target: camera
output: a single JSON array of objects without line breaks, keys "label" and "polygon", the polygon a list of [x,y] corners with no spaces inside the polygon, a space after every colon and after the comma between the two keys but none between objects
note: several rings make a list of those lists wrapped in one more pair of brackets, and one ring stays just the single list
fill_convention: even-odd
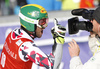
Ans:
[{"label": "camera", "polygon": [[92,17],[94,10],[80,9],[75,9],[71,11],[72,15],[82,16],[84,19],[88,19],[89,21],[79,21],[79,18],[77,17],[75,17],[68,19],[68,28],[69,34],[75,34],[79,32],[79,30],[85,30],[89,32],[91,31],[92,33],[92,30],[93,26],[91,22],[89,22],[93,19],[93,15]]},{"label": "camera", "polygon": [[75,34],[79,32],[79,30],[81,30],[92,31],[93,26],[91,22],[89,21],[79,21],[78,17],[75,17],[68,20],[68,26],[69,34]]}]

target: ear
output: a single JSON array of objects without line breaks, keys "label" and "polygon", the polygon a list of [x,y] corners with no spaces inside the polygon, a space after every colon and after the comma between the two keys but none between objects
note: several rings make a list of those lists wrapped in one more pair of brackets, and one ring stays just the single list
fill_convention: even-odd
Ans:
[{"label": "ear", "polygon": [[94,19],[91,19],[91,23],[92,23]]},{"label": "ear", "polygon": [[91,24],[93,21],[94,20],[91,20]]}]

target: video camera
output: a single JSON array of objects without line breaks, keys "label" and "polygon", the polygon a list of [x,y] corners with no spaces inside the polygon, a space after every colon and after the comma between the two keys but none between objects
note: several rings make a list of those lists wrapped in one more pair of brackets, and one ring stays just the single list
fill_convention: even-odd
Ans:
[{"label": "video camera", "polygon": [[91,22],[90,21],[93,20],[93,14],[94,10],[89,10],[85,9],[81,8],[83,9],[75,9],[71,11],[72,15],[82,16],[84,19],[88,19],[89,21],[79,21],[78,17],[75,17],[68,19],[68,26],[69,34],[75,34],[79,32],[79,30],[85,30],[89,32],[92,31],[93,26]]}]

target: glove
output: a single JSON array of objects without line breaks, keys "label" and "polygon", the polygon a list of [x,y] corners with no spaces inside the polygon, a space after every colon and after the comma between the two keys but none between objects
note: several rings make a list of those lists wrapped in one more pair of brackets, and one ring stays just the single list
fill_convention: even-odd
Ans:
[{"label": "glove", "polygon": [[[51,30],[51,32],[53,36],[54,41],[54,45],[52,47],[52,53],[55,57],[53,69],[59,69],[59,66],[61,62],[63,51],[63,47],[65,34],[66,32],[66,28],[58,24],[58,22],[56,18],[54,20],[54,25],[55,25]],[[59,59],[59,60],[58,61],[58,59]]]},{"label": "glove", "polygon": [[58,24],[58,22],[56,18],[54,20],[55,28],[54,26],[51,30],[52,36],[53,34],[53,39],[54,39],[56,43],[64,44],[64,39],[66,31],[66,28]]}]

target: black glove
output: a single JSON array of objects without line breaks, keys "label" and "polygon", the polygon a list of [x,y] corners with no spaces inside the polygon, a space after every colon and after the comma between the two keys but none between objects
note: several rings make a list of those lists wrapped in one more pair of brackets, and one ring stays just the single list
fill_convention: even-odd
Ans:
[{"label": "black glove", "polygon": [[58,22],[56,18],[54,20],[54,25],[55,25],[51,30],[51,32],[53,36],[54,41],[54,45],[52,46],[52,50],[53,56],[56,49],[57,44],[64,44],[65,40],[64,39],[66,31],[66,28],[58,24]]},{"label": "black glove", "polygon": [[66,28],[58,24],[58,22],[56,18],[54,20],[55,28],[54,26],[51,30],[51,32],[53,36],[54,40],[56,40],[57,44],[58,43],[64,44],[64,39],[66,31]]}]

